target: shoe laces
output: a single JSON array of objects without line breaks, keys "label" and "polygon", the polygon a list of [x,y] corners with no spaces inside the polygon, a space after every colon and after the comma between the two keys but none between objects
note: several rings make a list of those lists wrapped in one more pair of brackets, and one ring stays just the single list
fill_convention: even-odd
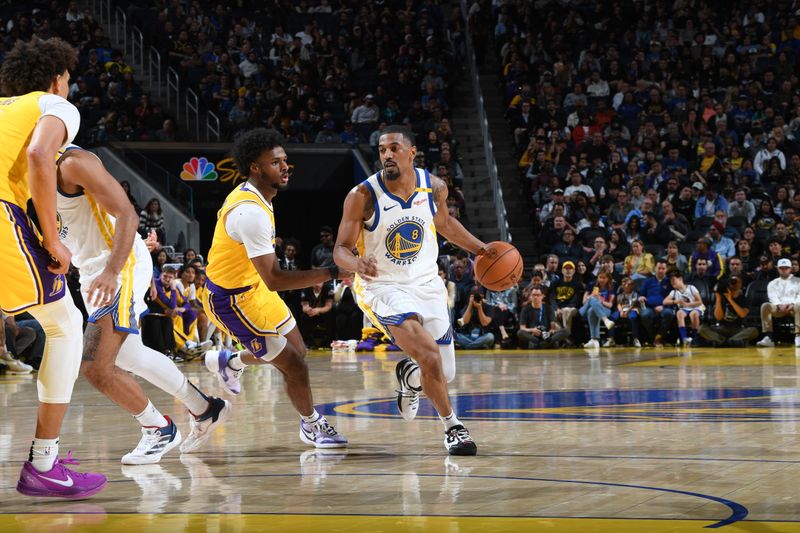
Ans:
[{"label": "shoe laces", "polygon": [[456,437],[460,442],[470,441],[472,440],[467,429],[462,426],[459,427],[457,426],[450,429],[449,432],[452,436]]},{"label": "shoe laces", "polygon": [[323,417],[316,422],[311,425],[319,431],[317,432],[326,434],[330,436],[334,436],[338,434],[334,427]]}]

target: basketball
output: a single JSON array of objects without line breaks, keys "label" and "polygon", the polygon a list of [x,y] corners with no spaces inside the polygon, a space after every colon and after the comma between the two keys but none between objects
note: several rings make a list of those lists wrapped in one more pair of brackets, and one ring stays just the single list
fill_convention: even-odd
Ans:
[{"label": "basketball", "polygon": [[521,280],[523,269],[523,260],[518,250],[511,244],[499,241],[495,241],[488,244],[486,253],[477,257],[475,263],[475,279],[483,286],[490,290],[501,291],[511,288]]}]

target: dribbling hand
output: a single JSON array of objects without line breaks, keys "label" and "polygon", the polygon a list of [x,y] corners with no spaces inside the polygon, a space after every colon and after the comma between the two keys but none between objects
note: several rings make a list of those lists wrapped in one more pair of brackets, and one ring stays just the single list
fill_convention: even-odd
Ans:
[{"label": "dribbling hand", "polygon": [[372,279],[378,275],[376,258],[372,255],[365,257],[359,257],[356,272],[358,275],[365,279]]}]

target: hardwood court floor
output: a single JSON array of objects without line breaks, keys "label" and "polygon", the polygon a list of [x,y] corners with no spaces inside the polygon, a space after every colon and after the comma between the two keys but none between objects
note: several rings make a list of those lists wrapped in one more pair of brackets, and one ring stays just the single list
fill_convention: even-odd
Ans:
[{"label": "hardwood court floor", "polygon": [[[458,353],[458,374],[451,388],[456,409],[479,445],[478,457],[449,458],[442,444],[442,428],[428,402],[423,400],[417,421],[405,422],[397,414],[393,396],[396,354],[332,355],[328,352],[312,352],[308,358],[318,407],[352,443],[347,452],[311,450],[297,439],[298,420],[286,399],[279,374],[270,368],[248,369],[231,419],[217,432],[202,453],[188,456],[170,452],[159,465],[122,467],[118,459],[137,444],[140,434],[134,421],[79,379],[62,436],[62,451],[73,450],[85,469],[96,469],[110,476],[107,490],[83,502],[31,500],[14,492],[21,460],[27,451],[35,417],[36,386],[33,377],[0,376],[0,531],[139,530],[162,531],[472,531],[679,532],[714,528],[724,531],[800,531],[800,502],[797,497],[800,474],[800,352],[790,346],[772,349],[704,350],[687,351],[619,348],[588,355],[586,351]],[[188,433],[187,417],[172,399],[146,385],[153,401]],[[182,367],[200,387],[218,394],[216,379],[196,363]]]}]

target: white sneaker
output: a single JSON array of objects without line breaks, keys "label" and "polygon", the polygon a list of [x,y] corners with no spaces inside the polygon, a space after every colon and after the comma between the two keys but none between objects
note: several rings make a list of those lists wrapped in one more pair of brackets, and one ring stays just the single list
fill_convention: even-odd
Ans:
[{"label": "white sneaker", "polygon": [[641,348],[642,346],[640,341],[637,337],[633,342],[633,346],[636,348]]},{"label": "white sneaker", "polygon": [[693,341],[692,337],[687,337],[681,341],[682,346],[685,348],[691,348],[692,346]]},{"label": "white sneaker", "polygon": [[599,348],[600,346],[599,341],[596,339],[591,339],[582,346],[585,348]]},{"label": "white sneaker", "polygon": [[134,450],[122,457],[121,462],[126,465],[139,465],[154,464],[159,462],[162,456],[175,447],[181,442],[181,434],[177,427],[170,418],[165,416],[169,424],[161,428],[142,428],[142,437],[138,445]]},{"label": "white sneaker", "polygon": [[235,353],[227,349],[223,349],[221,352],[211,351],[205,352],[205,365],[208,370],[217,376],[220,384],[223,388],[232,394],[237,395],[241,392],[241,387],[240,378],[245,369],[234,370],[229,367],[228,363]]},{"label": "white sneaker", "polygon": [[190,433],[181,445],[180,449],[181,453],[192,453],[199,450],[206,442],[212,433],[229,415],[231,411],[231,407],[230,402],[219,398],[209,397],[210,405],[206,412],[199,417],[189,416],[191,429]]},{"label": "white sneaker", "polygon": [[310,423],[306,423],[301,418],[299,436],[302,441],[317,448],[339,448],[346,447],[348,443],[347,439],[336,431],[334,427],[326,420],[323,415],[316,422]]},{"label": "white sneaker", "polygon": [[191,360],[205,353],[211,349],[213,345],[212,341],[208,340],[203,342],[199,344],[193,341],[187,341],[181,349],[179,350],[181,353],[186,355],[188,360]]},{"label": "white sneaker", "polygon": [[602,347],[606,347],[606,348],[615,346],[615,342],[613,338],[608,338],[602,345]]},{"label": "white sneaker", "polygon": [[602,320],[608,330],[612,330],[615,326],[615,322],[606,317],[605,316]]},{"label": "white sneaker", "polygon": [[6,351],[0,355],[0,365],[3,365],[7,367],[7,372],[11,374],[28,374],[33,371],[33,367],[22,362],[17,359],[15,359],[11,353]]},{"label": "white sneaker", "polygon": [[[774,341],[769,337],[768,336],[764,336],[761,340],[757,342],[757,346],[762,347],[774,347],[775,345]],[[796,345],[798,345],[797,342],[797,338],[796,341]]]}]

